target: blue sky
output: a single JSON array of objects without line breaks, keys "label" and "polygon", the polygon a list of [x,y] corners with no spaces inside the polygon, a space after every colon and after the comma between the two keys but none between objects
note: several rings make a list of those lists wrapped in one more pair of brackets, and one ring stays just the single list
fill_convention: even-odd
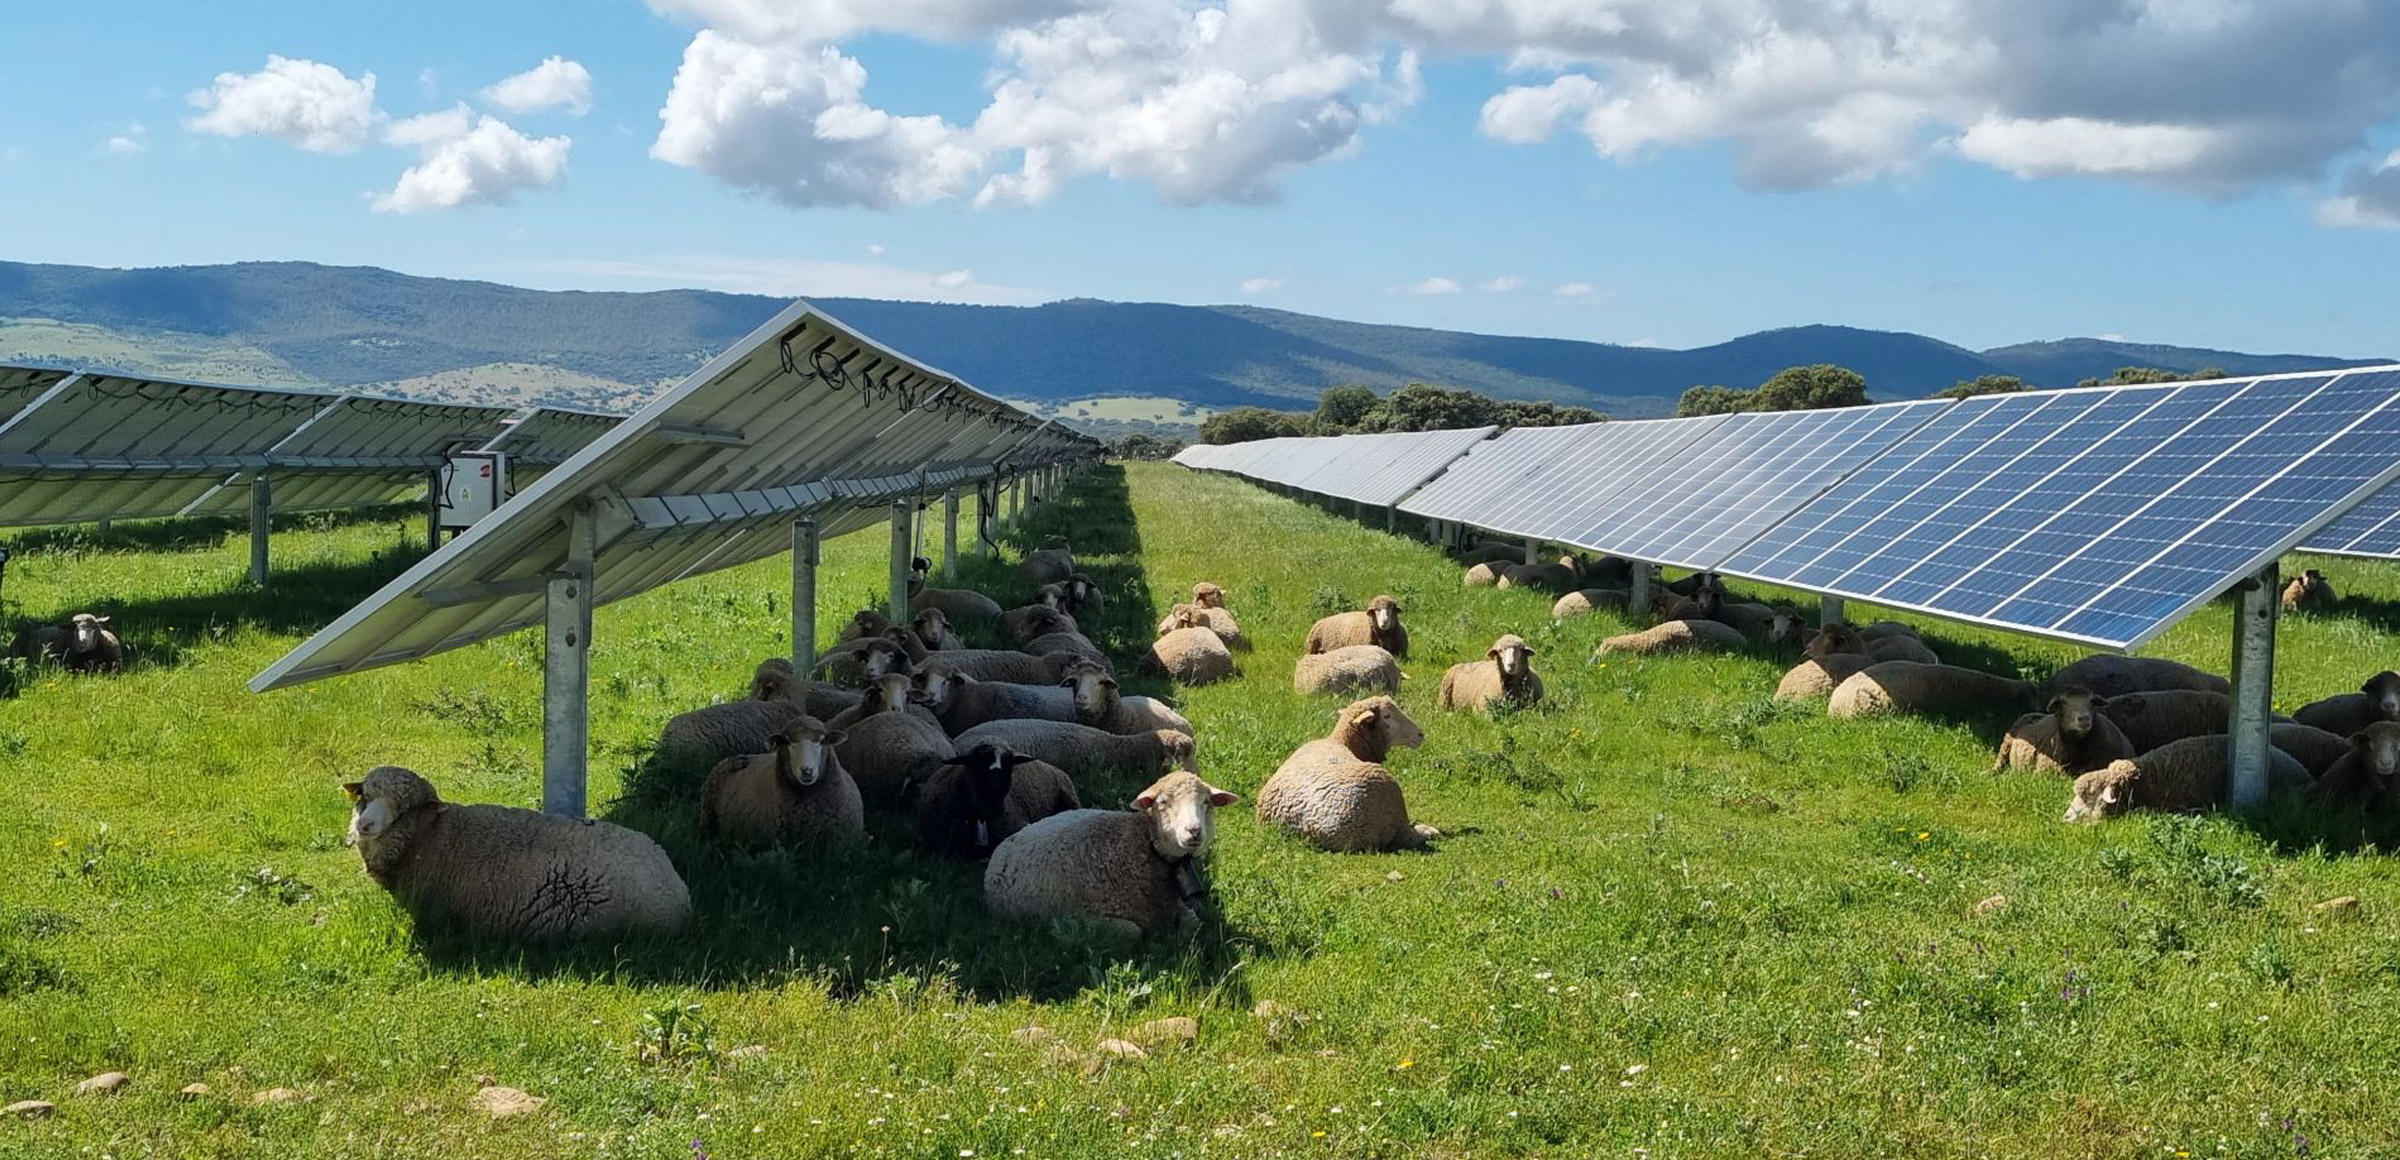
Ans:
[{"label": "blue sky", "polygon": [[1819,322],[1919,331],[1974,347],[2072,334],[2354,357],[2400,353],[2400,4],[2233,0],[1849,3],[1796,0],[1164,0],[1096,7],[1079,0],[677,0],[375,6],[240,2],[182,8],[108,1],[14,11],[0,87],[0,258],[120,266],[301,259],[558,288],[705,286],[743,291],[1023,302],[1069,297],[1265,305],[1353,319],[1689,347],[1772,326]]}]

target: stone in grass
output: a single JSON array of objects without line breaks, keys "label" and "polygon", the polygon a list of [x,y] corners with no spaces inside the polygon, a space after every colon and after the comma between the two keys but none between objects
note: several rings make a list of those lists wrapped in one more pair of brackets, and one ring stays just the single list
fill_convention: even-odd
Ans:
[{"label": "stone in grass", "polygon": [[195,1082],[186,1085],[177,1092],[179,1099],[189,1101],[205,1098],[211,1094],[212,1090],[208,1084],[200,1082]]},{"label": "stone in grass", "polygon": [[1039,1025],[1028,1025],[1011,1032],[1011,1038],[1020,1045],[1031,1047],[1047,1047],[1063,1042],[1060,1036]]},{"label": "stone in grass", "polygon": [[2351,919],[2359,917],[2362,913],[2360,900],[2355,896],[2341,896],[2313,904],[2311,910],[2329,917]]},{"label": "stone in grass", "polygon": [[1196,1020],[1190,1017],[1176,1016],[1149,1021],[1132,1028],[1126,1037],[1138,1044],[1153,1048],[1165,1046],[1188,1047],[1196,1043],[1200,1031]]},{"label": "stone in grass", "polygon": [[2003,894],[1995,894],[1976,903],[1971,909],[1973,916],[1979,918],[1986,918],[1998,913],[2006,908],[2009,900]]},{"label": "stone in grass", "polygon": [[495,1119],[507,1119],[536,1112],[548,1102],[546,1098],[535,1096],[516,1088],[494,1084],[482,1087],[471,1099],[472,1105]]},{"label": "stone in grass", "polygon": [[300,1092],[286,1087],[276,1087],[254,1093],[249,1101],[255,1106],[276,1106],[304,1102],[307,1098]]},{"label": "stone in grass", "polygon": [[24,1100],[0,1108],[0,1118],[19,1119],[35,1119],[49,1117],[55,1113],[57,1107],[51,1102],[39,1100]]},{"label": "stone in grass", "polygon": [[112,1071],[93,1076],[77,1084],[73,1090],[77,1096],[112,1095],[120,1093],[130,1082],[130,1077],[124,1072]]},{"label": "stone in grass", "polygon": [[1406,877],[1402,871],[1396,870],[1392,870],[1386,874],[1387,881],[1395,883],[1405,881]]}]

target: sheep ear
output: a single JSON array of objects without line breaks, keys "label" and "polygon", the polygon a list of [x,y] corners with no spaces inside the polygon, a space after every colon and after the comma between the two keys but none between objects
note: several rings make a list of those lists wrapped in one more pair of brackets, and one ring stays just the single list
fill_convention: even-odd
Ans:
[{"label": "sheep ear", "polygon": [[2100,803],[2104,805],[2113,805],[2118,803],[2120,799],[2119,788],[2114,783],[2103,787],[2099,796]]},{"label": "sheep ear", "polygon": [[113,618],[109,616],[98,616],[94,618],[96,623],[101,624],[109,624]]},{"label": "sheep ear", "polygon": [[779,733],[768,738],[771,747],[779,749],[788,747],[791,742],[787,735]]},{"label": "sheep ear", "polygon": [[1519,645],[1526,656],[1531,656],[1538,655],[1537,650],[1528,644]]},{"label": "sheep ear", "polygon": [[363,783],[357,782],[343,783],[342,788],[348,797],[355,801],[361,798],[363,794]]},{"label": "sheep ear", "polygon": [[2064,703],[2065,699],[2063,695],[2059,696],[2055,696],[2049,701],[2045,707],[2045,711],[2054,714],[2059,712]]},{"label": "sheep ear", "polygon": [[1235,804],[1240,800],[1237,794],[1221,790],[1212,789],[1209,796],[1209,802],[1212,807],[1222,808]]},{"label": "sheep ear", "polygon": [[1131,808],[1136,811],[1149,811],[1157,805],[1157,794],[1146,792],[1135,797],[1131,803]]},{"label": "sheep ear", "polygon": [[847,736],[846,730],[832,730],[823,734],[820,739],[821,744],[828,746],[837,746],[846,740]]},{"label": "sheep ear", "polygon": [[1101,682],[1102,686],[1111,689],[1116,689],[1121,687],[1117,679],[1112,675],[1103,675]]}]

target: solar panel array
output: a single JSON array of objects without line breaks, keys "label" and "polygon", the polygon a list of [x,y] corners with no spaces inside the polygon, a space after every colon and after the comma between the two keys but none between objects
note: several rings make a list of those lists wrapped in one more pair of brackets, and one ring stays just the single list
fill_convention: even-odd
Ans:
[{"label": "solar panel array", "polygon": [[[2377,556],[2400,551],[2400,367],[2177,384],[2038,392],[1803,412],[1761,413],[1514,430],[1474,443],[1441,475],[1397,505],[1412,514],[1664,564],[1715,571],[2059,639],[2133,648],[2296,546]],[[1190,466],[1306,484],[1325,464],[1356,461],[1348,437],[1202,449],[1179,459]]]},{"label": "solar panel array", "polygon": [[509,474],[515,489],[522,489],[624,420],[622,415],[553,407],[539,407],[513,422],[479,449],[508,455]]},{"label": "solar panel array", "polygon": [[1359,434],[1340,438],[1338,447],[1326,449],[1324,440],[1309,438],[1278,438],[1224,446],[1194,445],[1178,455],[1177,462],[1240,474],[1260,481],[1290,486],[1332,497],[1378,506],[1389,506],[1439,472],[1468,448],[1491,436],[1498,428],[1490,426],[1436,431]]},{"label": "solar panel array", "polygon": [[444,465],[452,452],[478,448],[500,433],[514,409],[346,395],[268,450],[263,468],[233,479],[189,509],[188,514],[236,514],[249,506],[249,478],[262,473],[270,478],[276,510],[326,510],[396,502],[422,493],[430,472]]},{"label": "solar panel array", "polygon": [[826,537],[884,522],[892,502],[1053,464],[1098,457],[1099,443],[981,394],[957,379],[882,346],[802,301],[577,452],[483,520],[308,640],[252,681],[258,691],[424,657],[543,622],[549,580],[572,569],[578,525],[590,536],[591,597],[596,605],[622,599],[672,581],[791,550],[793,521],[810,516]]}]

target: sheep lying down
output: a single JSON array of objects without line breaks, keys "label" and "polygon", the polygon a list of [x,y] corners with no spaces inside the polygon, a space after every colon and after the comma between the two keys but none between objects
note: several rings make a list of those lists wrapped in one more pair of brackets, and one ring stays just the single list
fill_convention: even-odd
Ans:
[{"label": "sheep lying down", "polygon": [[1327,737],[1305,743],[1286,759],[1259,792],[1256,813],[1262,823],[1290,832],[1324,849],[1341,853],[1423,846],[1439,832],[1412,822],[1400,786],[1383,763],[1394,747],[1419,747],[1424,739],[1421,729],[1388,695],[1358,701],[1338,713],[1334,729]]},{"label": "sheep lying down", "polygon": [[1201,869],[1213,839],[1213,811],[1238,802],[1237,796],[1208,785],[1193,774],[1178,771],[1159,779],[1135,797],[1129,811],[1076,809],[1041,819],[1010,836],[993,851],[983,880],[987,909],[1000,917],[1039,921],[1072,916],[1086,917],[1126,935],[1192,930],[1200,920],[1194,904],[1209,892]]},{"label": "sheep lying down", "polygon": [[348,840],[360,851],[368,876],[396,896],[420,923],[452,923],[475,935],[523,943],[576,939],[600,940],[673,934],[688,925],[692,911],[689,891],[664,851],[646,835],[604,822],[572,819],[499,805],[457,805],[441,801],[429,781],[402,766],[380,766],[344,788],[354,805]]},{"label": "sheep lying down", "polygon": [[[2199,812],[2223,803],[2228,787],[2229,737],[2221,734],[2181,739],[2133,758],[2120,760],[2076,778],[2064,821],[2075,822],[2118,816],[2131,811]],[[2268,749],[2270,793],[2310,786],[2308,772],[2297,760],[2272,747]]]}]

